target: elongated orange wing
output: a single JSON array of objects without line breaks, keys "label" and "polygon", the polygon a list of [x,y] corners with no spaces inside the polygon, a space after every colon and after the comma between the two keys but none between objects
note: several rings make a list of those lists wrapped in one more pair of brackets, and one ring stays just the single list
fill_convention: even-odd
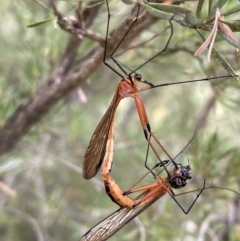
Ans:
[{"label": "elongated orange wing", "polygon": [[102,163],[105,154],[107,139],[108,139],[108,135],[111,123],[113,122],[117,106],[118,106],[120,100],[118,98],[118,93],[117,90],[109,107],[99,123],[92,136],[84,157],[83,164],[83,177],[86,179],[90,179],[96,175]]},{"label": "elongated orange wing", "polygon": [[[145,204],[140,206],[138,206],[132,209],[125,208],[121,208],[116,211],[101,221],[92,228],[86,233],[83,236],[80,240],[81,241],[102,241],[106,240],[112,236],[117,232],[124,226],[133,219],[145,210],[163,195],[159,194],[161,195],[156,195],[152,200]],[[135,200],[142,198],[147,194],[147,192],[143,192],[145,193],[140,194]],[[163,193],[161,191],[159,188],[159,193]]]},{"label": "elongated orange wing", "polygon": [[[146,197],[149,201],[141,203],[137,206],[131,209],[127,208],[121,208],[116,211],[100,222],[92,228],[85,234],[83,236],[79,241],[103,241],[109,238],[117,232],[125,225],[150,206],[157,200],[163,196],[167,191],[167,190],[172,191],[168,182],[166,184],[167,178],[158,178],[158,184],[155,188],[145,191],[138,196],[133,200],[137,201],[143,201]],[[149,199],[149,195],[152,197]]]}]

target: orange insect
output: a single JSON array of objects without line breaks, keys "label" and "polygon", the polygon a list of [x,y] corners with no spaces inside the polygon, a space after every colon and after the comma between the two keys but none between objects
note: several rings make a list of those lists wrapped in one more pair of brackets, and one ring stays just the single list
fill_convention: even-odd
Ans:
[{"label": "orange insect", "polygon": [[[106,146],[106,150],[105,155],[103,161],[102,173],[102,177],[104,182],[106,192],[113,202],[117,204],[121,207],[125,207],[130,209],[135,207],[139,205],[143,205],[151,201],[151,199],[155,199],[161,196],[167,192],[170,187],[179,188],[186,185],[186,180],[191,178],[188,174],[190,171],[190,166],[183,167],[175,162],[171,157],[170,159],[171,161],[168,160],[162,161],[160,157],[150,141],[151,136],[147,139],[148,143],[148,147],[146,159],[145,166],[147,166],[147,158],[149,150],[149,146],[151,147],[157,157],[159,162],[158,162],[157,166],[162,166],[165,170],[168,175],[168,177],[164,179],[161,179],[152,172],[150,168],[148,174],[150,171],[158,182],[153,184],[144,186],[130,191],[124,192],[110,175],[112,165],[113,157],[114,142],[113,140],[114,136],[113,129],[113,123],[110,127],[109,134]],[[139,192],[144,191],[145,195],[140,199],[136,201],[131,198],[127,195],[134,192]],[[171,174],[165,166],[168,163],[172,163],[176,169]],[[164,185],[166,187],[159,190],[159,184],[167,183],[167,180],[170,180],[169,183]],[[195,136],[195,132],[192,138],[180,153],[188,146]],[[179,179],[184,173],[183,181],[184,185],[181,185],[182,180]],[[170,181],[173,180],[177,180],[178,177],[179,184],[173,183],[176,181]],[[143,177],[137,181],[134,186],[144,178]]]},{"label": "orange insect", "polygon": [[[205,188],[205,180],[202,188],[189,208],[185,211],[176,199],[172,188],[178,189],[183,187],[187,185],[187,180],[191,179],[190,173],[191,169],[189,165],[183,166],[181,164],[177,164],[177,167],[174,168],[171,174],[164,178],[154,175],[157,181],[154,183],[130,190],[126,192],[122,192],[118,186],[123,198],[127,199],[130,206],[124,206],[103,220],[88,231],[79,241],[101,241],[106,240],[113,235],[118,231],[126,224],[150,206],[165,194],[168,193],[174,200],[186,215],[190,211],[196,201]],[[136,192],[140,192],[141,190],[142,192],[139,196],[134,199],[132,199],[126,195]],[[160,164],[159,163],[147,173],[152,172],[153,169],[158,166],[165,166],[170,161],[165,161]],[[116,188],[116,182],[110,184]],[[140,180],[144,179],[142,177]]]},{"label": "orange insect", "polygon": [[[229,77],[225,76],[172,83],[167,83],[154,85],[142,78],[141,74],[135,73],[138,69],[166,50],[173,33],[172,24],[170,20],[171,30],[171,34],[164,49],[152,58],[133,71],[127,73],[122,66],[113,56],[117,49],[130,31],[137,20],[139,13],[139,7],[136,18],[111,55],[111,58],[124,74],[124,76],[106,62],[107,40],[109,26],[110,16],[108,1],[106,0],[108,15],[107,29],[104,54],[104,64],[111,69],[122,78],[116,90],[115,94],[109,107],[94,132],[84,157],[83,168],[83,174],[84,178],[89,179],[96,175],[102,163],[103,163],[102,175],[107,193],[114,202],[122,207],[87,232],[81,239],[81,241],[97,241],[106,240],[123,227],[127,223],[143,211],[168,192],[169,194],[186,214],[190,211],[199,196],[205,188],[205,179],[203,187],[187,211],[182,208],[175,198],[172,188],[182,188],[187,184],[187,180],[191,179],[190,173],[191,169],[189,165],[183,166],[175,162],[161,144],[152,132],[142,99],[138,95],[139,92],[158,87],[186,83],[201,81],[207,81],[218,78]],[[113,138],[113,124],[116,111],[121,100],[126,97],[130,97],[134,98],[137,110],[144,134],[145,138],[157,157],[159,162],[157,165],[163,167],[166,171],[168,175],[164,178],[154,175],[156,182],[152,184],[143,186],[139,188],[131,189],[127,192],[123,192],[116,182],[112,178],[110,175],[113,159],[113,147],[114,143]],[[152,137],[169,158],[171,161],[162,161],[149,138]],[[166,167],[167,162],[173,163],[174,167],[173,171],[169,172]],[[142,192],[137,198],[133,199],[127,195],[135,192]],[[138,89],[138,83],[143,83],[149,85]],[[152,169],[148,168],[145,162],[145,166],[152,172]]]},{"label": "orange insect", "polygon": [[[139,7],[136,18],[111,55],[111,58],[125,74],[124,76],[110,66],[106,61],[107,39],[110,19],[110,15],[108,1],[106,1],[108,12],[108,17],[106,38],[104,56],[104,63],[122,78],[121,82],[118,85],[117,89],[110,105],[97,127],[93,134],[88,147],[84,156],[83,167],[83,176],[85,179],[89,179],[96,175],[103,161],[104,162],[103,166],[102,175],[107,193],[113,201],[122,207],[127,207],[129,208],[134,205],[132,200],[131,200],[126,196],[122,195],[121,189],[111,177],[110,175],[113,159],[113,131],[114,127],[113,124],[116,111],[119,104],[122,99],[128,97],[132,97],[135,101],[135,103],[145,138],[155,154],[160,163],[164,164],[156,151],[149,137],[151,136],[157,144],[164,152],[177,170],[178,166],[165,149],[157,138],[152,132],[148,119],[144,104],[141,98],[137,93],[154,88],[159,87],[177,84],[188,83],[199,81],[208,81],[217,77],[195,80],[178,82],[176,83],[166,83],[158,85],[154,85],[143,79],[140,74],[135,73],[135,70],[129,73],[126,72],[122,66],[113,56],[114,54],[137,20],[139,13]],[[157,56],[159,54],[165,51],[171,39],[173,32],[172,24],[170,21],[171,31],[170,36],[164,49],[145,63],[140,66],[141,67]],[[138,83],[143,83],[149,85],[138,89]],[[162,165],[169,177],[170,174],[163,164]],[[145,166],[148,170],[149,168],[145,162]],[[217,78],[222,78],[223,76]]]},{"label": "orange insect", "polygon": [[[153,171],[157,167],[165,167],[172,161],[163,161],[162,163],[158,163],[152,168],[131,187],[128,191],[124,192],[120,189],[118,185],[109,177],[109,184],[112,197],[115,201],[127,203],[127,205],[123,206],[119,209],[101,221],[92,228],[86,233],[82,237],[79,241],[102,241],[106,240],[112,236],[117,232],[125,225],[145,210],[161,197],[167,193],[169,194],[185,214],[189,212],[201,194],[205,189],[214,188],[226,190],[231,191],[238,195],[240,195],[238,192],[232,190],[227,188],[211,186],[209,187],[205,187],[205,181],[204,179],[203,187],[199,190],[195,190],[183,193],[177,195],[173,192],[172,188],[177,189],[183,188],[187,185],[187,181],[193,177],[190,176],[191,168],[189,165],[184,166],[180,164],[177,164],[177,167],[174,167],[172,172],[167,172],[170,173],[167,177],[160,177],[155,174],[154,175],[156,182],[154,183],[137,188],[132,189],[137,184],[148,174]],[[177,200],[176,197],[177,196],[193,192],[197,192],[195,191],[199,191],[196,197],[186,211]],[[133,199],[131,199],[128,195],[137,192],[142,192],[140,195]],[[194,137],[194,135],[189,142],[184,148],[178,155],[188,146]],[[146,161],[148,155],[149,147],[147,152]]]},{"label": "orange insect", "polygon": [[[90,179],[95,176],[99,169],[103,161],[105,154],[107,141],[109,137],[110,128],[113,124],[116,111],[119,104],[122,99],[127,97],[131,97],[134,99],[136,107],[145,137],[148,142],[150,134],[157,143],[170,159],[172,159],[165,150],[161,144],[152,132],[148,119],[144,104],[141,98],[138,93],[143,91],[159,87],[201,81],[208,81],[212,79],[227,77],[225,76],[217,77],[186,81],[179,82],[175,83],[167,83],[156,85],[152,84],[143,78],[140,74],[136,73],[138,69],[162,53],[166,50],[171,39],[173,34],[173,28],[170,20],[171,33],[166,45],[163,50],[158,53],[136,69],[128,73],[127,73],[123,67],[113,56],[116,51],[119,47],[134,25],[137,20],[139,15],[139,11],[140,7],[138,9],[136,18],[114,50],[111,55],[111,58],[124,74],[123,76],[119,71],[114,69],[111,65],[106,62],[107,41],[110,18],[110,13],[109,8],[108,1],[106,0],[106,3],[108,11],[108,16],[106,36],[104,55],[104,59],[103,60],[104,64],[114,71],[118,75],[122,78],[120,83],[118,85],[111,103],[106,112],[102,118],[93,134],[84,156],[83,165],[83,177],[86,179]],[[147,86],[138,89],[138,83],[143,83],[147,85]],[[152,144],[149,145],[152,147]]]}]

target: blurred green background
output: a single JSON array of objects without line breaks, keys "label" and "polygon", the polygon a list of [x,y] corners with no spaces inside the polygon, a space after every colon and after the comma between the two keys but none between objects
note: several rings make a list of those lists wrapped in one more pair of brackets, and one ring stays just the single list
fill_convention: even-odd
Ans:
[{"label": "blurred green background", "polygon": [[[118,208],[105,193],[100,174],[90,180],[83,179],[81,171],[83,157],[92,134],[111,101],[112,96],[120,79],[115,73],[102,64],[100,68],[78,88],[66,96],[54,106],[40,122],[33,126],[12,151],[8,152],[1,156],[0,225],[1,241],[38,240],[77,240],[95,224]],[[240,192],[240,117],[240,108],[239,85],[233,78],[224,78],[223,80],[163,87],[138,94],[143,98],[152,130],[173,158],[177,155],[193,136],[196,126],[202,125],[186,151],[176,159],[183,164],[191,163],[193,177],[188,186],[178,192],[194,190],[202,187],[204,177],[208,186],[212,184]],[[52,13],[32,0],[12,1],[2,0],[0,10],[0,72],[0,123],[1,127],[21,104],[26,102],[43,84],[63,54],[70,35],[63,31],[52,22],[33,28],[25,28],[29,24],[53,17]],[[188,215],[183,214],[174,201],[167,194],[136,219],[109,240],[187,240],[240,240],[240,197],[229,191],[217,189],[207,189],[200,197]],[[147,80],[154,84],[204,78],[210,75],[215,76],[228,75],[213,55],[209,64],[206,51],[198,58],[192,56],[203,42],[195,30],[182,27],[173,22],[174,34],[167,51],[143,67],[139,71]],[[114,161],[112,175],[119,184],[125,190],[146,171],[144,167],[147,145],[143,135],[133,99],[124,99],[119,106],[115,120],[115,138]],[[127,51],[117,58],[132,70],[164,47],[169,36],[168,21],[159,20],[144,31],[128,45],[134,46],[159,33],[159,36],[139,47]],[[231,65],[235,71],[239,73],[239,60],[235,48],[218,36],[214,46]],[[116,28],[119,22],[128,15],[134,5],[127,5],[120,1],[110,1],[112,16],[110,30]],[[104,2],[91,28],[105,38],[107,14]],[[58,1],[57,6],[65,17],[73,16],[77,2]],[[93,46],[94,41],[84,39],[78,51],[79,57]],[[194,194],[180,196],[179,201],[186,209],[194,198]],[[239,5],[238,1],[228,1],[222,12]],[[148,158],[151,164],[156,163],[156,159],[151,152]],[[197,3],[188,2],[187,6],[195,10]],[[237,13],[227,17],[231,20],[238,18]],[[155,180],[149,178],[143,185]],[[49,5],[48,0],[40,2]],[[207,10],[207,2],[203,9]]]}]

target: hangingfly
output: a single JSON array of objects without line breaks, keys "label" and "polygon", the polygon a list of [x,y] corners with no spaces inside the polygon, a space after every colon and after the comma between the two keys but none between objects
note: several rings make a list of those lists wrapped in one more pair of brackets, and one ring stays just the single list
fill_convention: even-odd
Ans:
[{"label": "hangingfly", "polygon": [[[136,70],[143,66],[160,54],[166,50],[173,35],[173,27],[170,20],[171,33],[167,42],[163,50],[158,53],[137,68],[137,69],[127,73],[124,67],[129,69],[114,58],[114,54],[135,24],[138,19],[141,7],[137,6],[137,12],[136,17],[114,50],[111,54],[111,58],[123,73],[123,75],[117,70],[112,67],[106,60],[106,56],[108,40],[108,35],[110,19],[110,13],[108,1],[106,0],[108,15],[107,27],[103,62],[107,66],[122,78],[120,83],[118,85],[110,105],[97,127],[93,134],[84,156],[83,167],[83,176],[85,179],[89,179],[96,175],[102,164],[103,163],[102,175],[107,193],[113,201],[122,207],[130,206],[127,197],[122,196],[121,190],[110,175],[113,160],[114,138],[114,126],[113,124],[116,111],[119,104],[122,99],[128,97],[132,97],[135,101],[136,107],[145,138],[155,154],[160,164],[163,163],[153,144],[150,139],[150,135],[154,139],[155,143],[159,146],[177,169],[177,163],[172,158],[162,145],[151,129],[143,101],[138,94],[139,92],[158,87],[200,81],[208,81],[210,78],[172,83],[166,83],[158,85],[154,85],[143,79],[141,75],[135,72]],[[138,83],[146,84],[148,86],[138,88]],[[148,170],[149,168],[145,162],[145,166]],[[166,168],[165,172],[169,172]],[[165,168],[164,164],[162,168]]]},{"label": "hangingfly", "polygon": [[177,189],[182,188],[187,185],[187,180],[191,179],[190,173],[191,169],[189,165],[183,166],[178,163],[178,167],[174,169],[172,173],[169,177],[163,178],[156,176],[155,177],[157,181],[152,184],[128,191],[128,194],[138,191],[143,190],[143,192],[136,198],[132,200],[135,203],[130,207],[123,207],[119,209],[100,222],[83,235],[80,241],[103,241],[109,238],[117,232],[125,225],[134,218],[145,210],[161,197],[168,192],[168,193],[174,200],[186,215],[190,211],[196,201],[205,188],[205,179],[203,187],[198,194],[188,209],[184,210],[182,206],[178,202],[172,189],[173,188]]}]

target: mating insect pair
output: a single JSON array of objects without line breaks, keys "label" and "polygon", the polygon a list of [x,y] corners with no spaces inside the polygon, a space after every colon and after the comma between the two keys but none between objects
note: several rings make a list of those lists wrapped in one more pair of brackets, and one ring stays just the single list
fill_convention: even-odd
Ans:
[{"label": "mating insect pair", "polygon": [[[113,62],[118,66],[120,71],[113,68],[106,60],[106,55],[108,43],[108,33],[111,14],[110,16],[109,4],[106,0],[106,4],[108,12],[108,16],[106,36],[103,62],[118,75],[122,78],[120,83],[119,83],[114,96],[110,105],[93,134],[88,147],[84,156],[83,169],[83,174],[84,178],[89,179],[96,175],[102,163],[103,163],[102,177],[107,185],[107,189],[112,189],[109,183],[113,183],[111,180],[110,173],[112,165],[113,153],[113,135],[114,129],[113,124],[116,111],[119,104],[122,99],[128,97],[132,97],[135,101],[136,107],[142,127],[146,141],[151,147],[160,163],[162,163],[162,161],[149,138],[151,136],[159,147],[162,149],[169,159],[174,163],[172,158],[164,148],[152,131],[148,119],[145,107],[142,98],[137,94],[140,92],[164,86],[195,82],[200,81],[208,81],[211,79],[216,79],[216,77],[196,80],[185,81],[174,83],[167,83],[155,85],[142,78],[142,76],[136,72],[139,68],[144,66],[156,57],[166,51],[173,35],[173,26],[170,20],[170,26],[171,32],[168,40],[164,48],[147,61],[134,70],[127,72],[124,65],[114,58],[115,53],[127,36],[133,28],[138,19],[140,11],[140,7],[138,5],[136,16],[132,23],[110,56]],[[138,83],[145,83],[147,86],[138,89]],[[124,206],[123,203],[119,203],[120,206]]]},{"label": "mating insect pair", "polygon": [[[106,2],[108,13],[107,29],[106,36],[103,63],[121,77],[121,81],[118,86],[112,101],[108,109],[96,129],[91,139],[84,157],[83,168],[83,174],[84,178],[89,179],[93,177],[98,171],[103,164],[102,175],[107,193],[113,201],[120,205],[120,209],[97,225],[84,235],[81,240],[104,240],[112,235],[128,222],[152,204],[167,192],[174,198],[174,194],[171,188],[181,188],[185,186],[190,177],[190,165],[184,166],[177,164],[173,158],[169,155],[151,129],[143,102],[138,93],[144,91],[159,87],[171,85],[195,82],[200,81],[208,81],[216,78],[207,78],[203,79],[155,85],[142,78],[142,76],[135,72],[166,50],[171,40],[173,33],[173,28],[171,20],[170,23],[171,34],[163,50],[162,50],[137,68],[129,72],[126,71],[127,68],[114,57],[114,55],[127,36],[133,29],[135,24],[138,19],[140,11],[140,7],[138,5],[136,16],[128,29],[110,56],[113,62],[118,66],[119,70],[114,69],[106,60],[108,41],[108,34],[110,19],[110,14],[108,0]],[[139,117],[146,141],[155,154],[159,163],[157,165],[162,167],[167,172],[167,177],[161,178],[154,174],[156,181],[155,183],[131,190],[124,193],[110,175],[113,160],[114,130],[113,124],[116,111],[121,100],[127,97],[132,97],[135,101],[136,106]],[[150,137],[152,137],[155,142],[163,151],[169,159],[169,161],[163,161],[156,150]],[[138,191],[142,192],[137,198],[133,199],[129,198],[128,194]],[[167,163],[171,163],[175,166],[172,172],[168,171],[167,167]],[[146,84],[146,87],[138,88],[138,83]],[[146,167],[152,173],[152,168],[148,167],[147,162],[144,163]],[[189,211],[197,199],[197,197],[185,214]],[[199,194],[205,189],[205,183]]]},{"label": "mating insect pair", "polygon": [[[100,241],[106,240],[117,232],[126,224],[142,212],[160,198],[167,193],[171,196],[186,215],[191,209],[198,198],[205,188],[205,179],[204,181],[202,189],[198,190],[198,194],[191,204],[187,210],[182,207],[175,197],[176,196],[172,189],[172,188],[177,189],[183,188],[187,185],[187,181],[193,177],[190,176],[191,168],[189,165],[184,166],[180,164],[177,164],[174,160],[174,167],[172,172],[168,171],[167,167],[172,161],[166,160],[161,163],[158,163],[152,168],[131,187],[128,191],[124,192],[118,187],[117,190],[111,190],[112,192],[111,196],[113,201],[120,203],[124,200],[128,205],[122,207],[118,210],[96,225],[87,232],[81,239],[81,241]],[[143,186],[136,188],[135,187],[139,182],[145,178],[147,174],[152,174],[156,180],[154,183]],[[167,173],[167,177],[161,177],[155,174],[154,172],[157,167],[162,167],[169,172]],[[141,194],[132,200],[128,195],[136,192],[141,192]],[[192,140],[184,147],[184,148],[179,154],[183,152]],[[149,144],[148,146],[146,158],[147,163],[149,148]],[[112,186],[116,186],[115,182]]]}]

